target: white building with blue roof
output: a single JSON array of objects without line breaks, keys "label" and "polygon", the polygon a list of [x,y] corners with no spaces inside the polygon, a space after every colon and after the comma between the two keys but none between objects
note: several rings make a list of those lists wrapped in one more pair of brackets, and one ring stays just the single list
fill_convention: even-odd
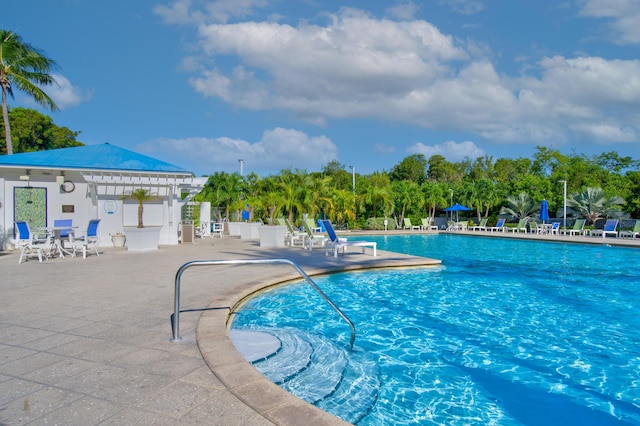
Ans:
[{"label": "white building with blue roof", "polygon": [[144,225],[151,228],[156,227],[160,229],[159,244],[177,244],[180,240],[182,208],[204,185],[206,178],[195,178],[193,173],[177,166],[109,144],[101,144],[0,156],[0,249],[6,249],[14,236],[15,220],[26,220],[32,228],[51,227],[56,219],[72,219],[74,226],[85,230],[89,219],[100,219],[99,233],[101,246],[111,245],[110,234],[121,233],[128,227],[137,227],[137,201],[125,199],[131,191],[144,188],[157,197],[144,203]]}]

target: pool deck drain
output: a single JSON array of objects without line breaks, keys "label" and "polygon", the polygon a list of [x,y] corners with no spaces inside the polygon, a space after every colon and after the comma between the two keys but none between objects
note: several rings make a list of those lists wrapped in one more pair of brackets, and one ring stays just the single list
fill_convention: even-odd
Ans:
[{"label": "pool deck drain", "polygon": [[[260,248],[256,241],[225,237],[221,239],[203,239],[187,245],[162,247],[156,252],[136,253],[114,248],[100,248],[100,257],[53,259],[40,263],[33,261],[17,265],[19,253],[0,252],[0,424],[26,424],[105,425],[139,424],[292,425],[328,425],[345,423],[284,391],[260,375],[236,349],[229,338],[228,321],[231,310],[239,300],[269,285],[297,278],[296,272],[286,266],[220,266],[188,270],[182,277],[182,307],[181,324],[182,341],[172,343],[169,317],[173,310],[174,277],[180,266],[192,260],[276,258],[290,258],[311,275],[335,271],[388,267],[429,265],[427,259],[380,251],[376,257],[355,250],[337,258],[325,257],[322,250],[306,251],[299,248]],[[640,241],[553,236],[548,240],[640,246]],[[403,231],[393,231],[387,235],[402,235]]]}]

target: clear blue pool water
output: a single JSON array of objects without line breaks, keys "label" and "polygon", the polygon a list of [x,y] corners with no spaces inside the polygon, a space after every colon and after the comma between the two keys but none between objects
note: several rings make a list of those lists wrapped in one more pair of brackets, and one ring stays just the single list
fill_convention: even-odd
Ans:
[{"label": "clear blue pool water", "polygon": [[[442,268],[391,270],[336,274],[314,279],[357,326],[356,348],[373,356],[378,364],[381,384],[376,402],[357,425],[406,424],[587,425],[640,424],[640,249],[595,246],[447,235],[415,236],[367,237],[377,242],[380,249],[442,259]],[[257,296],[241,308],[232,328],[295,328],[348,343],[348,328],[306,283],[284,286]]]}]

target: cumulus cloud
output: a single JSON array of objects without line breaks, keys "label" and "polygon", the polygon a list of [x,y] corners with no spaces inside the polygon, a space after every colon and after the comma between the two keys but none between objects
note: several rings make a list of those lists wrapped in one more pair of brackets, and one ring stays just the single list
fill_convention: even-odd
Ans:
[{"label": "cumulus cloud", "polygon": [[637,25],[640,20],[640,3],[634,0],[580,0],[581,7],[580,14],[584,16],[607,19],[611,33],[611,37],[617,42],[623,44],[635,44],[640,43],[640,26]]},{"label": "cumulus cloud", "polygon": [[451,141],[447,141],[440,144],[430,145],[426,145],[422,143],[417,143],[406,150],[412,154],[422,154],[427,158],[428,158],[434,155],[441,155],[451,162],[459,161],[463,160],[467,157],[473,159],[484,156],[485,152],[471,141],[466,141],[458,143]]},{"label": "cumulus cloud", "polygon": [[221,170],[229,172],[239,172],[238,160],[242,158],[244,169],[247,173],[253,171],[259,174],[270,173],[289,168],[316,170],[338,157],[337,146],[326,136],[311,136],[301,131],[293,129],[275,128],[263,133],[260,141],[252,142],[224,137],[218,138],[208,138],[198,137],[179,139],[158,139],[139,145],[140,152],[152,154],[157,157],[160,151],[165,161],[187,165],[192,169],[207,173],[213,170]]},{"label": "cumulus cloud", "polygon": [[[488,50],[475,41],[463,43],[444,33],[427,21],[411,18],[404,20],[376,18],[361,10],[344,8],[321,24],[300,23],[296,25],[272,22],[204,23],[198,25],[200,52],[192,52],[187,62],[193,73],[190,83],[195,90],[205,96],[221,99],[233,106],[253,110],[278,110],[290,112],[296,118],[322,126],[332,119],[364,118],[416,125],[435,130],[472,132],[490,141],[509,143],[561,143],[587,137],[603,142],[632,141],[638,132],[636,112],[640,104],[640,60],[614,60],[591,56],[575,57],[551,56],[527,67],[521,76],[511,76],[499,73],[487,56]],[[387,10],[387,16],[411,16],[416,5],[407,0]],[[584,0],[583,14],[605,14],[604,3],[597,0]],[[444,3],[454,7],[482,8],[482,2],[451,0]],[[630,12],[629,3],[619,0],[610,15],[619,16],[625,11]],[[257,8],[260,2],[247,2]]]},{"label": "cumulus cloud", "polygon": [[416,14],[419,10],[419,6],[412,1],[408,0],[399,3],[386,9],[386,14],[391,17],[401,20],[412,20]]},{"label": "cumulus cloud", "polygon": [[[92,93],[89,91],[73,85],[67,78],[62,75],[53,73],[51,76],[56,82],[51,85],[45,86],[41,86],[42,90],[55,102],[59,109],[63,110],[77,105],[92,98]],[[32,98],[22,94],[20,96],[25,98],[20,101],[37,108],[39,105]]]}]

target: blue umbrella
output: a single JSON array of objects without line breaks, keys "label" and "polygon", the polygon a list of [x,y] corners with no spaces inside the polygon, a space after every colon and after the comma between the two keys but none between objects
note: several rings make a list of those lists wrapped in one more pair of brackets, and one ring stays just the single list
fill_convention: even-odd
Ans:
[{"label": "blue umbrella", "polygon": [[549,216],[548,203],[545,198],[541,203],[540,210],[540,218],[543,222],[544,223],[549,220]]},{"label": "blue umbrella", "polygon": [[466,211],[471,210],[471,208],[461,205],[458,203],[455,204],[443,210],[448,211],[456,211],[456,222],[458,218],[458,211]]}]

